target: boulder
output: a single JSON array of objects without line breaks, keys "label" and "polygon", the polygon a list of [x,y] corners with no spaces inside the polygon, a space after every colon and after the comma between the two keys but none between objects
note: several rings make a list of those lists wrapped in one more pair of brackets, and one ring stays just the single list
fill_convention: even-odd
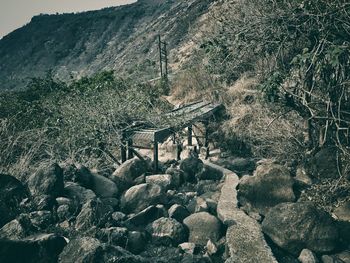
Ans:
[{"label": "boulder", "polygon": [[129,217],[125,222],[126,225],[132,228],[132,227],[139,226],[144,226],[157,219],[161,217],[167,216],[165,215],[166,211],[164,211],[164,207],[156,206],[150,206],[140,212]]},{"label": "boulder", "polygon": [[174,219],[162,217],[156,220],[152,223],[147,226],[146,231],[151,234],[153,243],[157,244],[168,245],[177,245],[185,241],[187,237],[187,234],[185,229],[183,225]]},{"label": "boulder", "polygon": [[70,206],[68,205],[62,205],[58,207],[56,211],[59,222],[62,222],[66,220],[70,220],[72,218],[73,214]]},{"label": "boulder", "polygon": [[306,171],[303,167],[298,167],[296,171],[295,182],[296,180],[297,184],[301,186],[301,187],[306,186],[311,186],[313,182],[312,183],[312,179],[309,176]]},{"label": "boulder", "polygon": [[323,179],[331,178],[332,179],[339,178],[338,166],[337,153],[338,150],[337,147],[325,147],[327,148],[323,148],[319,151],[312,157],[311,157],[306,166],[307,170],[307,172],[311,174],[314,178],[322,180]]},{"label": "boulder", "polygon": [[56,202],[58,206],[63,205],[67,205],[71,206],[73,203],[71,199],[64,197],[58,197],[57,199],[56,197]]},{"label": "boulder", "polygon": [[111,244],[116,246],[120,246],[124,248],[125,248],[128,240],[128,229],[127,229],[123,227],[111,227],[109,228],[104,228],[97,232],[96,237],[97,238],[103,242]]},{"label": "boulder", "polygon": [[123,191],[130,187],[134,184],[134,179],[135,179],[145,173],[149,170],[149,165],[147,162],[143,161],[138,158],[135,157],[135,158],[128,160],[121,165],[116,170],[112,175],[111,178],[117,185],[120,190]]},{"label": "boulder", "polygon": [[214,242],[213,242],[209,239],[205,247],[205,249],[210,256],[211,254],[211,256],[217,253],[218,252],[218,248]]},{"label": "boulder", "polygon": [[70,182],[69,182],[65,184],[64,191],[64,196],[79,204],[84,204],[90,200],[91,200],[97,197],[96,196],[94,192],[92,190],[84,188],[76,183]]},{"label": "boulder", "polygon": [[208,192],[215,192],[219,191],[221,185],[216,181],[210,180],[202,180],[198,182],[195,187],[196,191],[199,195],[201,195]]},{"label": "boulder", "polygon": [[338,228],[340,236],[345,242],[350,243],[350,201],[345,202],[335,209],[334,208],[333,214],[336,219],[337,228]]},{"label": "boulder", "polygon": [[196,197],[192,199],[186,207],[187,209],[191,214],[201,212],[207,212],[209,211],[209,207],[205,199],[201,197]]},{"label": "boulder", "polygon": [[222,172],[217,169],[216,169],[209,165],[205,165],[204,163],[202,170],[197,173],[196,176],[198,180],[212,180],[216,181],[221,180],[221,179],[223,176]]},{"label": "boulder", "polygon": [[146,234],[144,232],[136,231],[129,231],[128,234],[127,250],[135,254],[138,254],[144,250],[146,245],[148,241]]},{"label": "boulder", "polygon": [[159,245],[150,244],[146,247],[145,251],[140,254],[142,256],[146,258],[151,263],[179,263],[181,262],[183,257],[180,249],[176,247],[163,246]]},{"label": "boulder", "polygon": [[119,192],[116,184],[111,180],[101,175],[95,173],[91,173],[91,190],[99,197],[104,198],[111,197],[115,197],[117,196]]},{"label": "boulder", "polygon": [[140,184],[142,184],[146,182],[146,178],[145,174],[144,174],[140,176],[135,179],[134,178],[134,183],[135,185]]},{"label": "boulder", "polygon": [[53,234],[41,234],[34,236],[21,240],[12,240],[0,239],[0,262],[8,263],[56,263],[59,255],[67,243],[66,242],[64,237]]},{"label": "boulder", "polygon": [[350,201],[347,201],[343,203],[338,207],[334,209],[333,213],[337,219],[338,220],[342,221],[346,221],[350,222]]},{"label": "boulder", "polygon": [[241,180],[238,187],[238,198],[241,205],[250,207],[253,211],[264,215],[268,212],[270,208],[280,203],[289,202],[293,202],[296,198],[293,191],[293,179],[290,175],[289,171],[283,166],[275,164],[267,164],[258,166],[253,176],[244,176]]},{"label": "boulder", "polygon": [[178,221],[179,222],[183,222],[184,219],[190,215],[190,212],[184,207],[180,205],[176,204],[175,204],[171,206],[168,211],[169,217],[174,219]]},{"label": "boulder", "polygon": [[21,182],[15,178],[9,175],[0,174],[0,227],[1,227],[13,219],[18,215],[19,215],[21,211],[20,206],[21,201],[28,196],[28,194]]},{"label": "boulder", "polygon": [[155,184],[150,184],[144,183],[146,184],[142,184],[134,186],[129,189],[122,195],[121,200],[121,207],[122,211],[128,213],[132,212],[137,213],[148,207],[149,205],[153,205],[158,204],[164,202],[166,196],[164,190],[159,186]]},{"label": "boulder", "polygon": [[86,188],[91,189],[92,185],[92,176],[91,172],[86,166],[79,164],[77,164],[76,168],[73,175],[72,181],[77,183],[83,187]]},{"label": "boulder", "polygon": [[183,222],[185,226],[189,229],[189,242],[204,246],[206,245],[209,239],[215,242],[221,238],[222,234],[222,226],[220,221],[214,216],[206,212],[200,212],[190,215],[189,217],[185,218]]},{"label": "boulder", "polygon": [[252,173],[256,168],[256,162],[253,160],[255,159],[247,158],[236,158],[227,163],[226,169],[227,168],[233,171],[239,175],[245,174],[248,173]]},{"label": "boulder", "polygon": [[115,212],[111,214],[111,218],[114,224],[120,226],[118,225],[122,225],[120,224],[125,220],[126,216],[124,213],[118,211],[116,212]]},{"label": "boulder", "polygon": [[195,156],[194,155],[190,155],[188,158],[184,159],[180,162],[180,168],[183,172],[184,170],[184,179],[186,182],[195,183],[196,181],[196,174],[202,171],[203,167],[204,166],[202,161]]},{"label": "boulder", "polygon": [[30,213],[29,216],[30,219],[33,226],[40,230],[46,229],[49,226],[54,223],[54,219],[53,215],[51,211],[41,210],[43,211],[35,211]]},{"label": "boulder", "polygon": [[184,253],[189,254],[194,254],[197,247],[195,243],[185,242],[178,245],[180,246],[178,246]]},{"label": "boulder", "polygon": [[145,263],[145,260],[143,258],[134,255],[124,249],[120,247],[102,243],[98,240],[94,238],[87,237],[83,237],[70,241],[67,245],[62,252],[59,257],[59,263],[69,263],[73,262],[80,263],[87,262],[91,263],[112,262],[116,262],[141,263]]},{"label": "boulder", "polygon": [[102,226],[106,223],[112,212],[111,207],[107,206],[99,199],[93,199],[85,203],[76,219],[76,229],[79,231],[85,231],[90,229],[91,227],[96,226]]},{"label": "boulder", "polygon": [[117,210],[119,206],[119,199],[111,197],[106,197],[108,198],[101,198],[101,200],[105,205],[110,206],[114,209],[112,210]]},{"label": "boulder", "polygon": [[190,198],[183,193],[179,192],[180,193],[171,194],[173,195],[168,195],[169,200],[168,204],[170,205],[177,204],[184,206],[185,206],[189,203],[190,199]]},{"label": "boulder", "polygon": [[303,248],[309,249],[317,253],[325,253],[333,251],[338,244],[339,238],[338,232],[334,222],[331,216],[311,203],[307,202],[300,202],[298,203],[282,203],[270,209],[269,213],[267,213],[262,225],[263,232],[275,243],[280,247],[294,255],[298,256]]},{"label": "boulder", "polygon": [[329,255],[323,255],[321,258],[322,263],[350,263],[350,251],[348,250],[337,254]]},{"label": "boulder", "polygon": [[64,162],[59,164],[63,171],[64,182],[65,181],[74,181],[75,173],[76,175],[77,168],[73,163],[69,162]]},{"label": "boulder", "polygon": [[146,183],[152,184],[156,184],[162,187],[165,191],[171,189],[173,189],[179,186],[180,185],[177,185],[175,180],[173,180],[173,176],[169,174],[157,174],[159,175],[155,175],[147,176],[145,180],[146,180]]},{"label": "boulder", "polygon": [[33,202],[36,208],[36,210],[51,210],[58,206],[56,199],[53,196],[49,195],[38,195],[40,196],[35,196]]},{"label": "boulder", "polygon": [[32,229],[32,225],[29,216],[25,214],[21,214],[18,218],[11,221],[4,225],[0,230],[0,239],[3,239],[18,240],[22,239],[29,235]]},{"label": "boulder", "polygon": [[63,192],[64,188],[63,175],[63,171],[60,166],[56,163],[52,163],[43,165],[33,174],[28,178],[28,187],[30,191],[33,195],[50,195],[54,197],[60,196]]},{"label": "boulder", "polygon": [[173,179],[174,180],[176,185],[180,186],[184,181],[184,172],[178,168],[176,168],[173,164],[172,166],[168,168],[165,172],[167,174],[168,174],[172,175]]},{"label": "boulder", "polygon": [[311,250],[307,249],[303,249],[300,254],[298,258],[298,259],[300,262],[301,263],[318,263],[318,260],[316,256]]}]

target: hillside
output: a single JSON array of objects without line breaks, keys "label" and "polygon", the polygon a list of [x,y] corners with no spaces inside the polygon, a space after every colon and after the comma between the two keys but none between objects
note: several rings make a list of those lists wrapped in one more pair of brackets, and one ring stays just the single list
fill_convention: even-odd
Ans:
[{"label": "hillside", "polygon": [[207,12],[209,6],[214,0],[197,0],[185,1],[163,0],[140,0],[134,4],[75,14],[41,15],[32,18],[30,23],[6,36],[0,40],[0,89],[10,89],[24,87],[30,77],[43,76],[47,70],[52,69],[56,76],[63,80],[68,80],[72,77],[77,78],[90,75],[103,70],[114,70],[120,76],[141,79],[150,79],[158,76],[158,63],[157,37],[159,33],[167,43],[170,52],[187,38],[187,34],[191,27],[203,13]]},{"label": "hillside", "polygon": [[[140,0],[132,5],[77,14],[55,15],[41,15],[0,41],[0,215],[0,263],[69,263],[74,262],[121,263],[350,263],[350,2],[343,0],[180,0]],[[169,45],[171,78],[145,81],[158,75],[158,33]]]}]

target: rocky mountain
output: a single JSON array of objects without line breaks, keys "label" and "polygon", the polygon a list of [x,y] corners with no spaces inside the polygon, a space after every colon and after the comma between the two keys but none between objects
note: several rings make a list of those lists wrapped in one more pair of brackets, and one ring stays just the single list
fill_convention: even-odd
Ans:
[{"label": "rocky mountain", "polygon": [[159,33],[167,43],[171,58],[174,62],[174,50],[182,45],[188,37],[188,33],[197,23],[202,15],[206,13],[215,0],[189,0],[185,1],[167,0],[140,0],[133,4],[93,11],[71,14],[41,15],[33,17],[30,23],[4,37],[0,41],[0,89],[15,89],[24,87],[30,78],[41,76],[51,69],[56,76],[63,80],[89,75],[102,70],[114,70],[117,75],[141,79],[149,79],[158,76],[158,51],[157,38]]}]

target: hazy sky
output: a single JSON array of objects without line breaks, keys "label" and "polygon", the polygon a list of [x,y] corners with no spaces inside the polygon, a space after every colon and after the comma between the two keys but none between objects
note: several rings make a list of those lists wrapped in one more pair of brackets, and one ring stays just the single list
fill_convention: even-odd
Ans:
[{"label": "hazy sky", "polygon": [[32,17],[41,13],[50,13],[79,12],[89,10],[101,9],[101,8],[136,2],[136,0],[0,0],[0,38],[18,28],[29,22]]}]

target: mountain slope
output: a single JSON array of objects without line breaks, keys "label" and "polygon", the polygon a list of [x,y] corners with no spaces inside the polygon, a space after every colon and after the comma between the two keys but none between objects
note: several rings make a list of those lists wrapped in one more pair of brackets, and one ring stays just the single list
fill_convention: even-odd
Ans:
[{"label": "mountain slope", "polygon": [[119,75],[143,80],[158,76],[158,60],[157,37],[160,33],[167,43],[172,57],[171,51],[185,42],[188,32],[202,14],[206,13],[213,0],[189,0],[185,1],[165,0],[140,0],[134,4],[75,14],[43,15],[33,17],[30,23],[6,36],[0,40],[0,89],[12,89],[24,87],[30,77],[42,76],[49,68],[61,79],[66,80],[92,74],[101,70],[113,69]]}]

